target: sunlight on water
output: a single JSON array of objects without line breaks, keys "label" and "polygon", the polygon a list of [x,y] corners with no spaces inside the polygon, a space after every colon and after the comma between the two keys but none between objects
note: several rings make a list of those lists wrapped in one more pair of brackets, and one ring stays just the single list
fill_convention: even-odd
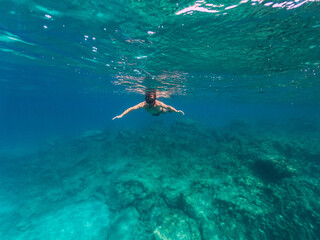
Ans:
[{"label": "sunlight on water", "polygon": [[[235,8],[241,4],[247,3],[250,1],[248,0],[243,0],[238,3],[239,4],[231,5],[223,4],[222,5],[220,0],[219,3],[221,4],[216,5],[207,2],[203,0],[198,0],[200,1],[196,1],[194,5],[181,10],[175,13],[176,15],[180,15],[185,13],[190,14],[191,14],[195,11],[210,13],[222,13],[226,14],[225,10],[227,10]],[[265,6],[270,6],[274,8],[281,8],[292,9],[297,8],[309,2],[314,2],[314,0],[304,0],[286,1],[278,3],[271,2],[267,2],[263,0],[253,0],[251,1],[251,5],[262,4]]]},{"label": "sunlight on water", "polygon": [[[317,93],[311,88],[318,85],[320,42],[320,17],[318,13],[319,1],[298,0],[292,1],[235,0],[231,1],[184,1],[176,2],[164,1],[157,3],[150,1],[89,1],[83,2],[72,0],[62,4],[49,1],[36,2],[18,1],[9,1],[0,18],[2,24],[0,40],[2,52],[6,53],[6,61],[18,67],[25,65],[49,68],[57,66],[61,69],[80,74],[85,71],[98,74],[105,78],[113,77],[115,85],[121,85],[124,92],[142,92],[147,88],[154,88],[174,94],[201,94],[211,88],[228,92],[228,87],[231,83],[240,85],[245,81],[248,86],[256,91],[262,88],[271,90],[269,82],[275,82],[283,73],[292,76],[285,82],[279,83],[279,93],[281,87],[290,88],[294,84],[297,90],[297,99],[299,99],[299,89],[310,89],[310,96],[316,97]],[[29,45],[12,49],[11,42],[23,43]],[[307,73],[309,80],[304,80]]]}]

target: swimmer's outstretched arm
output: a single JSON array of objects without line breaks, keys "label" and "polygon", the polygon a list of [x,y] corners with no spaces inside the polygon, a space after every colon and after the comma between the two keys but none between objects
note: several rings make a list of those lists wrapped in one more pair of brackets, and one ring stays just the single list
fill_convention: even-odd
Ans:
[{"label": "swimmer's outstretched arm", "polygon": [[159,103],[160,103],[162,107],[166,108],[169,112],[173,112],[182,113],[184,116],[184,112],[180,110],[177,110],[171,106],[167,105],[162,102],[159,101]]},{"label": "swimmer's outstretched arm", "polygon": [[113,120],[117,118],[121,118],[125,115],[133,111],[144,107],[144,102],[142,102],[134,106],[129,108],[122,113],[122,114],[117,116],[111,119]]}]

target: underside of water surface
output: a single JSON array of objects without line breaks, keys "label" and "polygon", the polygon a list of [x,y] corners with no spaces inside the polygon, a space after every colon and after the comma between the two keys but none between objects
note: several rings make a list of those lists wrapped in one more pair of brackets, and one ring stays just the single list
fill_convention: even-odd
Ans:
[{"label": "underside of water surface", "polygon": [[[119,87],[113,91],[142,93],[147,88],[157,88],[164,96],[177,95],[199,96],[209,94],[214,96],[221,93],[231,93],[240,98],[248,94],[271,92],[281,100],[287,99],[283,92],[293,92],[294,100],[319,100],[320,26],[319,1],[314,0],[276,1],[253,0],[213,1],[137,1],[133,0],[113,1],[98,0],[92,1],[69,0],[65,1],[12,1],[0,1],[2,12],[0,19],[0,46],[2,79],[1,84],[6,85],[14,83],[16,88],[32,90],[40,89],[53,81],[54,85],[67,87],[80,85],[87,90],[105,90],[109,77],[113,76],[112,83]],[[64,79],[65,74],[72,74],[69,80],[62,81],[52,80],[57,78]],[[93,73],[91,82],[87,79]]]}]

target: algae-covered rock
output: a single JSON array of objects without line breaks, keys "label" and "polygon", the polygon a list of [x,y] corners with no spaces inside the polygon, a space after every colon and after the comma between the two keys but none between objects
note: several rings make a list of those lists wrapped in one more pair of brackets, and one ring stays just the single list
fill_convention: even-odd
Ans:
[{"label": "algae-covered rock", "polygon": [[172,211],[170,214],[166,215],[160,225],[156,227],[156,228],[153,232],[154,236],[156,240],[166,240],[170,239],[189,240],[200,240],[201,238],[200,232],[198,227],[196,223],[193,219],[189,218],[185,215],[179,211]]},{"label": "algae-covered rock", "polygon": [[226,239],[318,239],[320,231],[319,212],[320,207],[319,182],[319,138],[293,138],[291,134],[279,136],[278,132],[255,128],[239,123],[223,128],[214,129],[206,128],[195,122],[187,120],[170,125],[160,125],[140,130],[124,130],[112,135],[101,133],[87,134],[71,144],[61,143],[39,154],[40,161],[23,168],[6,171],[2,170],[0,175],[16,176],[20,185],[6,184],[7,189],[15,189],[12,194],[23,200],[15,209],[6,208],[6,217],[13,212],[16,219],[10,231],[8,221],[0,229],[0,238],[24,240],[37,239],[144,240],[179,240],[192,239],[211,240]]},{"label": "algae-covered rock", "polygon": [[195,192],[191,190],[182,192],[178,190],[176,191],[170,190],[168,190],[164,192],[163,197],[166,204],[171,208],[178,209],[182,211],[188,216],[195,219],[202,220],[203,218],[204,213],[207,212],[211,205],[212,196],[212,192],[208,192],[210,191],[199,193],[200,192]]},{"label": "algae-covered rock", "polygon": [[169,207],[174,208],[178,208],[182,206],[184,202],[183,195],[179,190],[171,189],[167,189],[163,192],[163,196],[164,200]]},{"label": "algae-covered rock", "polygon": [[120,182],[115,185],[114,190],[114,194],[113,196],[115,201],[111,202],[111,207],[116,208],[125,208],[130,206],[134,206],[137,202],[138,201],[146,197],[147,195],[147,190],[145,186],[141,182],[134,180],[130,180],[128,181]]}]

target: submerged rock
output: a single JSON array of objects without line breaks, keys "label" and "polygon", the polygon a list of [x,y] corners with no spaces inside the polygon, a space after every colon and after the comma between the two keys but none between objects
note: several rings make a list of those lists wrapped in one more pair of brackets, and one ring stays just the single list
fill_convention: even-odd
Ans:
[{"label": "submerged rock", "polygon": [[120,182],[115,185],[114,192],[114,197],[113,202],[111,199],[110,201],[111,207],[115,209],[127,208],[127,207],[131,206],[135,206],[139,200],[141,200],[147,196],[147,190],[145,186],[141,182],[134,180],[128,180],[130,181]]},{"label": "submerged rock", "polygon": [[[26,195],[24,188],[28,189],[29,195],[28,200],[16,214],[17,218],[21,215],[26,220],[16,220],[16,230],[7,239],[29,240],[38,239],[143,240],[176,240],[261,239],[316,239],[320,232],[319,215],[319,150],[318,141],[297,138],[293,139],[290,134],[279,137],[278,133],[252,128],[238,123],[224,130],[219,130],[218,134],[191,121],[177,122],[171,127],[164,126],[138,131],[132,130],[122,131],[112,136],[98,133],[86,136],[72,144],[55,145],[50,151],[38,154],[42,162],[32,168],[22,169],[9,175],[20,176],[22,184],[19,190],[14,192],[23,200]],[[1,236],[7,236],[9,231],[3,231]]]},{"label": "submerged rock", "polygon": [[266,181],[273,182],[277,182],[284,178],[286,178],[292,176],[296,171],[295,169],[288,164],[286,160],[279,158],[269,157],[267,158],[259,159],[253,162],[252,167],[253,171],[261,178]]},{"label": "submerged rock", "polygon": [[154,236],[156,240],[166,240],[170,239],[189,240],[200,240],[201,238],[200,232],[196,223],[193,219],[189,218],[185,215],[179,211],[172,211],[168,216],[167,214],[161,223],[153,232]]}]

